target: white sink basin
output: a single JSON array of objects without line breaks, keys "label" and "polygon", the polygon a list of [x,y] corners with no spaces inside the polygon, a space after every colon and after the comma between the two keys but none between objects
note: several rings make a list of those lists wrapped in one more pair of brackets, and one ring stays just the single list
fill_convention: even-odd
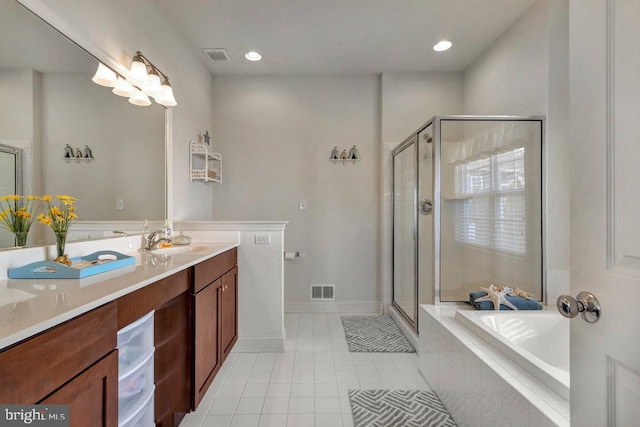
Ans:
[{"label": "white sink basin", "polygon": [[201,252],[206,250],[207,248],[203,246],[182,245],[176,245],[171,247],[155,249],[150,252],[156,254],[174,255],[178,254],[193,253]]}]

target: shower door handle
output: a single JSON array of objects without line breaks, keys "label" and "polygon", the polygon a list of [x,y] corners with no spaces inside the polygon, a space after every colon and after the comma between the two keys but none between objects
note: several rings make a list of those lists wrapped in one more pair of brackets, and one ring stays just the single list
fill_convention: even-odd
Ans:
[{"label": "shower door handle", "polygon": [[433,204],[431,200],[427,199],[423,199],[419,202],[419,206],[418,208],[420,213],[424,215],[429,215],[432,213],[433,209]]}]

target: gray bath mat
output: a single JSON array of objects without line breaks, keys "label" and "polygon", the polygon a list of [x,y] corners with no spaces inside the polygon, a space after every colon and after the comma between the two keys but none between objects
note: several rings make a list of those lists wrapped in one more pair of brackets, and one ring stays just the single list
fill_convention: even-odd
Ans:
[{"label": "gray bath mat", "polygon": [[413,427],[453,427],[457,425],[434,391],[414,390],[349,390],[349,396],[353,417],[354,427],[388,427],[392,426]]},{"label": "gray bath mat", "polygon": [[414,353],[415,351],[390,316],[386,314],[380,315],[364,315],[342,316],[342,321],[347,341],[348,347],[350,352],[385,352]]}]

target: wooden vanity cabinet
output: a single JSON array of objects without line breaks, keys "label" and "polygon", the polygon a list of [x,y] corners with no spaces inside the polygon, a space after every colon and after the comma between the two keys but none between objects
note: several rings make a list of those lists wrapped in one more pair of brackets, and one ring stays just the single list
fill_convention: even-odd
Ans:
[{"label": "wooden vanity cabinet", "polygon": [[118,365],[117,332],[154,309],[154,346],[155,422],[157,427],[171,427],[179,425],[183,416],[198,405],[217,372],[237,340],[237,316],[238,288],[237,249],[234,248],[197,265],[164,278],[1,351],[0,356],[0,404],[64,404],[70,407],[70,426],[77,427],[95,426],[114,427],[118,425]]},{"label": "wooden vanity cabinet", "polygon": [[193,409],[197,408],[218,371],[237,340],[237,249],[235,248],[194,266],[194,278],[192,291],[193,305],[193,396]]},{"label": "wooden vanity cabinet", "polygon": [[69,405],[71,426],[117,426],[118,382],[118,366],[116,345],[117,323],[116,302],[107,304],[50,329],[0,352],[0,376],[2,383],[0,390],[0,404],[32,404],[41,403]]}]

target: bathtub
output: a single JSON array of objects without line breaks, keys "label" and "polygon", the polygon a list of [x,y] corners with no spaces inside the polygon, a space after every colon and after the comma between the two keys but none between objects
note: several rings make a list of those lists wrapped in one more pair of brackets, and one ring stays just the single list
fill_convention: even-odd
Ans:
[{"label": "bathtub", "polygon": [[465,305],[421,305],[419,311],[419,371],[431,386],[460,427],[493,427],[497,425],[513,425],[521,427],[570,427],[568,332],[569,321],[551,310],[531,311],[476,311]]},{"label": "bathtub", "polygon": [[498,350],[535,378],[564,399],[569,399],[570,382],[569,363],[569,321],[554,310],[530,311],[478,311],[458,310],[455,315],[455,319],[494,348]]}]

